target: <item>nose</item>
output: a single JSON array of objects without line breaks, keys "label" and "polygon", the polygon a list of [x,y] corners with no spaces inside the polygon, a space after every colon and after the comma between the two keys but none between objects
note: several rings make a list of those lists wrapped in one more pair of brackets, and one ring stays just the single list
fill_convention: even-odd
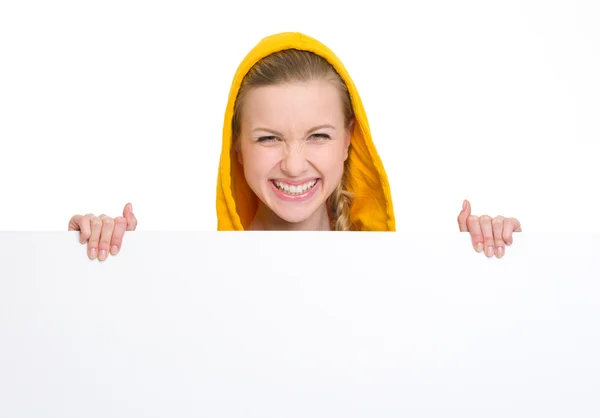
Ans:
[{"label": "nose", "polygon": [[281,164],[281,170],[287,175],[291,177],[297,177],[303,174],[307,170],[308,166],[308,162],[304,154],[303,149],[303,143],[299,141],[286,147],[285,154],[282,159]]}]

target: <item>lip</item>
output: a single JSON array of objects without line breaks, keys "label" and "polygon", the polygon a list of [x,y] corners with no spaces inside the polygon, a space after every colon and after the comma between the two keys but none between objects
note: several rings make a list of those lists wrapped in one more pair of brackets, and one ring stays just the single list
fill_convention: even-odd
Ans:
[{"label": "lip", "polygon": [[[308,200],[313,197],[321,186],[321,180],[317,178],[313,178],[317,183],[309,190],[307,192],[300,195],[296,195],[292,196],[285,193],[276,187],[273,181],[284,181],[282,180],[273,180],[269,181],[273,190],[277,197],[282,200],[296,202],[300,202]],[[312,180],[305,180],[299,183],[285,182],[292,185],[302,184],[306,182]]]},{"label": "lip", "polygon": [[275,181],[297,186],[311,181],[315,181],[319,180],[318,176],[313,178],[308,178],[301,180],[292,180],[276,178],[270,180]]}]

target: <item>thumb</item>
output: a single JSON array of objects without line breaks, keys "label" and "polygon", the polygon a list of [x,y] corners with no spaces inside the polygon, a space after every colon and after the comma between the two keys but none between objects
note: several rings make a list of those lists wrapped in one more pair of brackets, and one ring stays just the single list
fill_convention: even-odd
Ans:
[{"label": "thumb", "polygon": [[133,213],[132,209],[132,205],[131,203],[127,203],[124,208],[123,213],[123,215],[126,219],[128,214],[132,214]]},{"label": "thumb", "polygon": [[461,232],[468,232],[467,221],[467,219],[471,213],[471,208],[470,203],[468,200],[464,200],[462,209],[458,216],[457,220],[459,225],[459,228]]},{"label": "thumb", "polygon": [[128,202],[125,206],[123,213],[123,217],[126,219],[127,223],[127,231],[132,231],[136,229],[137,225],[137,220],[132,210],[132,204]]}]

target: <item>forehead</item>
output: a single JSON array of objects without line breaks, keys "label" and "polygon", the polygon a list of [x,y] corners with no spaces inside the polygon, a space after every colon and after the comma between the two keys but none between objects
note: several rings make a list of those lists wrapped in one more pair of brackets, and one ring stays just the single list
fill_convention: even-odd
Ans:
[{"label": "forehead", "polygon": [[248,91],[245,100],[242,118],[242,122],[248,125],[262,124],[275,125],[284,125],[292,123],[296,125],[320,123],[324,121],[331,123],[343,123],[342,103],[340,93],[332,83],[325,80],[315,80],[309,82],[280,84],[276,85],[256,87]]}]

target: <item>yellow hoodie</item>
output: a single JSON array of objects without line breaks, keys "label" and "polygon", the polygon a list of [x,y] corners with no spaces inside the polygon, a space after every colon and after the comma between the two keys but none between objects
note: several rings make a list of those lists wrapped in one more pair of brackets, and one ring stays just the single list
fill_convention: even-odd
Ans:
[{"label": "yellow hoodie", "polygon": [[307,50],[323,57],[334,67],[347,85],[353,106],[356,121],[352,135],[349,156],[348,190],[353,194],[353,203],[351,209],[350,218],[356,229],[362,231],[395,231],[395,220],[389,184],[385,170],[372,140],[368,120],[356,87],[339,58],[327,47],[318,41],[302,33],[286,32],[269,36],[261,40],[246,56],[237,69],[231,87],[224,119],[222,147],[219,167],[216,205],[219,231],[244,230],[253,219],[257,208],[257,198],[247,184],[243,170],[236,158],[232,158],[232,120],[235,100],[243,78],[255,63],[266,56],[285,49]]}]

